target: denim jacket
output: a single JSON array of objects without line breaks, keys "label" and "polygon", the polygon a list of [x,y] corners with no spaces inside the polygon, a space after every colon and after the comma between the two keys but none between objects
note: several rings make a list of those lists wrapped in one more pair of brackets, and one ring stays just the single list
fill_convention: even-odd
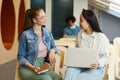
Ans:
[{"label": "denim jacket", "polygon": [[[22,65],[26,64],[24,63],[28,61],[30,63],[34,65],[34,61],[36,60],[38,53],[38,44],[39,46],[38,41],[38,36],[34,33],[34,29],[32,28],[29,29],[25,31],[21,34],[19,43],[18,52],[17,58],[21,65]],[[54,42],[54,40],[51,32],[47,30],[47,29],[42,27],[41,30],[42,28],[42,37],[43,41],[45,44],[49,53],[50,49],[55,49],[56,54],[58,51]]]}]

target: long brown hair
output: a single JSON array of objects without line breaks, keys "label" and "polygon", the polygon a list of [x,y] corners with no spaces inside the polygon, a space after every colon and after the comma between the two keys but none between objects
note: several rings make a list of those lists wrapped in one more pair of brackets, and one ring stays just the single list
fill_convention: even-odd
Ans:
[{"label": "long brown hair", "polygon": [[44,10],[41,8],[30,8],[32,9],[27,9],[25,13],[25,17],[24,22],[23,29],[19,36],[18,37],[19,40],[21,33],[22,35],[22,32],[32,27],[33,27],[34,24],[33,19],[37,17],[38,16],[38,12],[41,10]]},{"label": "long brown hair", "polygon": [[38,15],[38,11],[43,10],[42,8],[31,8],[33,9],[28,9],[26,12],[24,24],[23,28],[24,26],[23,30],[26,30],[30,28],[34,25],[33,19],[37,17]]}]

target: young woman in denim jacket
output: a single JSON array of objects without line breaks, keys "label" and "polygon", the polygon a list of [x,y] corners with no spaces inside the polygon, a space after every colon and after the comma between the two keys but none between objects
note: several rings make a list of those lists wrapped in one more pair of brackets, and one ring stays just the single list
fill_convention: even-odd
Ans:
[{"label": "young woman in denim jacket", "polygon": [[65,79],[66,80],[103,80],[104,72],[104,68],[107,63],[108,65],[109,59],[109,50],[108,52],[109,45],[109,41],[105,35],[104,35],[100,29],[99,25],[97,21],[97,19],[95,15],[92,10],[84,10],[83,8],[82,14],[80,16],[80,26],[82,30],[79,32],[77,40],[77,46],[81,48],[93,48],[97,49],[99,53],[98,57],[98,61],[95,61],[97,62],[92,64],[91,63],[90,68],[82,68],[68,67],[66,72]]},{"label": "young woman in denim jacket", "polygon": [[25,20],[24,25],[24,29],[20,36],[19,43],[18,53],[17,58],[20,63],[19,72],[19,74],[22,80],[61,80],[61,78],[56,74],[52,71],[51,70],[44,73],[38,75],[34,73],[35,71],[40,69],[41,68],[37,67],[43,64],[47,61],[48,61],[52,64],[56,63],[55,62],[55,54],[57,51],[56,45],[55,45],[53,37],[51,32],[49,31],[44,27],[41,27],[46,24],[46,16],[43,10],[44,9],[38,8],[31,8],[33,9],[28,9],[26,12]]}]

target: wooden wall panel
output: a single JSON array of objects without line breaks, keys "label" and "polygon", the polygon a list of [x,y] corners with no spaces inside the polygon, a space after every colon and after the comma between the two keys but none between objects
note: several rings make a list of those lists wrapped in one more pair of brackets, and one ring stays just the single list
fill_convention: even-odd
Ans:
[{"label": "wooden wall panel", "polygon": [[24,0],[21,0],[19,12],[19,16],[18,29],[18,36],[19,36],[23,28],[25,15],[25,5]]},{"label": "wooden wall panel", "polygon": [[[24,15],[26,9],[30,8],[30,0],[0,0],[0,65],[12,60],[16,58],[17,57],[18,47],[18,36],[21,30],[22,30],[24,17],[25,13]],[[7,44],[7,45],[5,44],[6,42]],[[8,44],[9,43],[11,44]]]},{"label": "wooden wall panel", "polygon": [[2,40],[6,49],[10,49],[12,46],[14,40],[15,34],[14,36],[15,32],[15,14],[13,2],[12,0],[3,0],[2,4],[1,15],[1,28]]}]

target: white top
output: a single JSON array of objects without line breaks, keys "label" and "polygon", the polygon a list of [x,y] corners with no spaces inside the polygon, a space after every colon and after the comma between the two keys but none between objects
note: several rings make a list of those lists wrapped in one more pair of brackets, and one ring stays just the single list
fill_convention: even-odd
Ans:
[{"label": "white top", "polygon": [[73,26],[69,28],[73,29],[77,26],[73,25]]},{"label": "white top", "polygon": [[83,31],[82,30],[78,33],[77,42],[77,46],[83,48],[94,48],[98,50],[99,54],[98,58],[99,66],[99,67],[103,67],[107,64],[109,63],[109,45],[110,45],[109,41],[106,36],[102,33],[98,32],[94,32],[90,35],[88,35]]}]

